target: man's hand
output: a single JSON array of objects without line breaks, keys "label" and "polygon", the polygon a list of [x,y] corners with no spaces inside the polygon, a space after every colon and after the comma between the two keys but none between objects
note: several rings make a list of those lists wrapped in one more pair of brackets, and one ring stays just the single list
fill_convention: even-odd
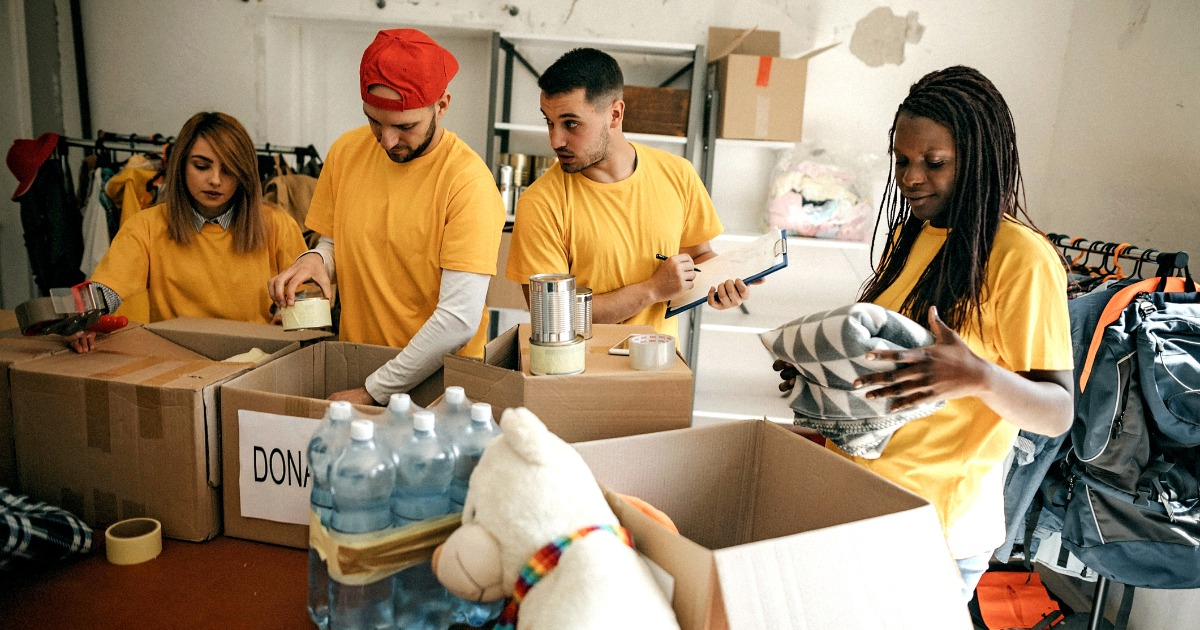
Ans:
[{"label": "man's hand", "polygon": [[723,310],[739,306],[749,298],[749,287],[740,279],[731,279],[709,289],[707,301],[708,305],[717,310]]},{"label": "man's hand", "polygon": [[75,333],[66,338],[69,344],[75,352],[80,354],[87,353],[94,349],[97,333],[92,331],[83,330]]},{"label": "man's hand", "polygon": [[647,281],[651,288],[652,294],[656,302],[665,301],[687,290],[691,289],[697,276],[695,264],[691,256],[685,253],[681,253],[670,257],[661,263],[656,271]]},{"label": "man's hand", "polygon": [[347,401],[356,404],[377,406],[379,405],[365,387],[344,390],[331,394],[327,399],[333,401]]},{"label": "man's hand", "polygon": [[310,252],[301,256],[288,268],[269,280],[268,285],[269,294],[274,303],[280,308],[293,305],[295,301],[295,291],[301,285],[310,281],[315,282],[327,298],[331,296],[331,282],[323,258],[319,253]]}]

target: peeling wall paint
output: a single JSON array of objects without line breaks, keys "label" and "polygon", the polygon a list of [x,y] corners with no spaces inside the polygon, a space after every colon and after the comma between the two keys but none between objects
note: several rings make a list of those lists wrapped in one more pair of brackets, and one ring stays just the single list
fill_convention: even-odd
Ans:
[{"label": "peeling wall paint", "polygon": [[920,24],[917,12],[910,12],[904,17],[896,15],[888,7],[878,7],[857,22],[850,43],[850,51],[868,66],[877,67],[887,64],[900,65],[905,61],[905,45],[919,43],[925,28]]}]

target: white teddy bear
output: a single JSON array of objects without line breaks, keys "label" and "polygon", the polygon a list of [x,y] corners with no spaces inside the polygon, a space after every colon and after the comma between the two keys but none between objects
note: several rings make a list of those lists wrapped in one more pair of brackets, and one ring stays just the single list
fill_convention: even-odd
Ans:
[{"label": "white teddy bear", "polygon": [[434,568],[439,580],[454,594],[471,601],[490,601],[519,594],[506,607],[495,629],[515,626],[518,630],[673,629],[679,628],[670,604],[638,553],[633,549],[585,462],[573,448],[552,433],[526,408],[506,409],[501,418],[502,435],[487,446],[472,477],[463,512],[463,523],[435,553]]}]

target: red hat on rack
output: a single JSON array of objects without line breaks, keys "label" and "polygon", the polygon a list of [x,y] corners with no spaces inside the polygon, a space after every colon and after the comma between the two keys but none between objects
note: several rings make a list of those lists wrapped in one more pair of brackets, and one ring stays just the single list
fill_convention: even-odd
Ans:
[{"label": "red hat on rack", "polygon": [[18,186],[11,200],[16,201],[29,190],[35,179],[41,166],[53,152],[59,140],[59,133],[48,132],[43,134],[36,139],[18,139],[14,141],[7,154],[6,161],[8,167],[18,181]]},{"label": "red hat on rack", "polygon": [[[362,100],[372,106],[391,111],[402,111],[422,108],[433,104],[444,94],[449,83],[458,70],[458,62],[452,54],[422,32],[414,29],[391,29],[380,31],[364,53],[360,66],[360,87]],[[370,86],[382,85],[397,91],[401,97],[395,99],[383,98],[369,93]]]}]

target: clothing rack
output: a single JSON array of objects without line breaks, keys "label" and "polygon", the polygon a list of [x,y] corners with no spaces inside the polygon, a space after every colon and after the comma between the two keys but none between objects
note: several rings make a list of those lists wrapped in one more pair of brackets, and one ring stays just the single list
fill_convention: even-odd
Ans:
[{"label": "clothing rack", "polygon": [[[1095,240],[1091,241],[1081,238],[1074,238],[1068,235],[1051,233],[1046,236],[1063,254],[1074,261],[1079,260],[1086,266],[1094,254],[1099,257],[1098,267],[1105,268],[1113,261],[1125,260],[1133,262],[1135,266],[1128,276],[1141,276],[1143,264],[1150,263],[1158,265],[1154,275],[1160,277],[1176,275],[1187,269],[1189,257],[1186,251],[1164,252],[1154,248],[1142,249],[1135,245],[1126,242],[1118,243]],[[1069,252],[1078,252],[1073,258]]]},{"label": "clothing rack", "polygon": [[[175,141],[175,136],[126,134],[100,131],[95,139],[75,138],[63,137],[59,139],[59,147],[78,147],[87,149],[124,151],[137,153],[144,152],[155,152]],[[321,159],[313,144],[303,147],[267,143],[255,146],[256,153],[264,155],[292,155]]]}]

